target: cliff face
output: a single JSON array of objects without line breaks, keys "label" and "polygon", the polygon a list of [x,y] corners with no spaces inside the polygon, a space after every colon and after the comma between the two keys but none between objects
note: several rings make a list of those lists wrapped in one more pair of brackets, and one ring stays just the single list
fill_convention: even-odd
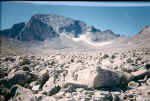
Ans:
[{"label": "cliff face", "polygon": [[88,27],[85,33],[85,37],[90,40],[96,42],[100,42],[107,41],[120,37],[120,36],[112,32],[111,30],[101,31],[97,29],[92,26],[90,27]]},{"label": "cliff face", "polygon": [[0,30],[0,35],[11,38],[15,38],[17,35],[18,37],[18,35],[24,27],[25,26],[25,22],[20,22],[22,23],[14,24],[12,27],[12,28],[1,31]]},{"label": "cliff face", "polygon": [[27,41],[34,40],[38,40],[42,41],[46,39],[47,38],[52,38],[58,36],[56,32],[55,32],[51,26],[49,26],[41,21],[41,20],[35,17],[32,17],[28,23],[27,23],[23,29],[16,38],[19,40]]},{"label": "cliff face", "polygon": [[23,41],[29,41],[36,40],[43,41],[48,39],[52,40],[50,39],[56,38],[60,36],[60,34],[65,33],[65,34],[76,38],[77,37],[78,37],[82,34],[87,34],[88,32],[88,37],[89,37],[95,41],[101,42],[99,41],[105,41],[117,38],[118,37],[119,37],[118,35],[114,34],[111,30],[107,30],[102,32],[98,29],[97,30],[94,26],[88,27],[84,22],[77,20],[76,20],[62,16],[55,15],[37,14],[36,14],[31,17],[31,19],[26,23],[28,24],[22,23],[16,24],[10,29],[8,29],[1,31],[3,36],[9,37],[10,38],[14,38]]}]

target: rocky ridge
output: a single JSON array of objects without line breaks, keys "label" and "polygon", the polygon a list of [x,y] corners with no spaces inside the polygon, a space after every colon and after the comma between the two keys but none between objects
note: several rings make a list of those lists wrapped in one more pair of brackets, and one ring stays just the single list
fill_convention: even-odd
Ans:
[{"label": "rocky ridge", "polygon": [[23,28],[24,28],[25,24],[24,22],[20,22],[22,23],[14,24],[12,27],[12,28],[0,31],[0,35],[10,38],[15,38],[18,34],[19,36],[19,34]]},{"label": "rocky ridge", "polygon": [[[11,29],[2,30],[0,34],[6,37],[13,38],[23,41],[30,41],[34,40],[43,41],[47,39],[51,39],[59,37],[60,34],[63,33],[72,37],[78,37],[86,32],[88,28],[85,22],[62,16],[51,14],[36,14],[31,17],[31,18],[26,24],[24,23],[15,24]],[[109,40],[119,37],[120,36],[116,35],[111,31],[107,31],[99,32],[101,31],[93,27],[92,28],[96,30],[91,30],[91,34],[95,35],[95,33],[97,33],[99,37],[99,41],[106,41],[106,39]],[[103,37],[101,38],[100,38],[101,36]],[[105,34],[106,32],[106,36]]]}]

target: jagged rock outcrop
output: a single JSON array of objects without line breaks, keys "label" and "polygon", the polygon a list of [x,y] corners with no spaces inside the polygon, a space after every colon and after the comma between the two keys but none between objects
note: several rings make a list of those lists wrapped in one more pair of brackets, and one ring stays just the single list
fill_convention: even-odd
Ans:
[{"label": "jagged rock outcrop", "polygon": [[31,17],[35,17],[40,20],[42,20],[40,21],[52,27],[55,31],[55,32],[60,33],[64,32],[67,33],[74,33],[75,35],[75,36],[82,33],[86,28],[86,24],[84,22],[77,20],[76,20],[62,16],[54,15],[55,14],[51,15],[50,14],[48,15],[41,14],[37,14]]},{"label": "jagged rock outcrop", "polygon": [[20,32],[18,37],[17,38],[17,39],[22,40],[37,40],[44,41],[46,39],[51,39],[55,37],[58,37],[60,33],[68,33],[74,35],[72,36],[76,36],[82,33],[86,27],[86,24],[80,21],[71,19],[72,18],[66,18],[62,16],[52,15],[36,14],[37,15],[33,15],[30,20],[26,25],[24,29]]},{"label": "jagged rock outcrop", "polygon": [[142,41],[140,40],[144,41],[143,40],[145,41],[149,39],[150,35],[150,26],[144,26],[139,33],[135,34],[131,39],[132,41],[132,39],[138,41]]},{"label": "jagged rock outcrop", "polygon": [[89,41],[96,42],[100,42],[112,40],[117,38],[121,36],[114,33],[110,30],[100,31],[100,30],[95,28],[94,26],[90,26],[89,28],[88,26],[85,32],[85,36]]},{"label": "jagged rock outcrop", "polygon": [[141,34],[145,34],[148,33],[146,34],[150,33],[150,26],[146,26],[138,33]]},{"label": "jagged rock outcrop", "polygon": [[97,32],[102,32],[98,29],[97,29],[93,26],[89,26],[88,28],[87,26],[86,32],[94,32],[92,33]]},{"label": "jagged rock outcrop", "polygon": [[50,38],[50,39],[58,36],[58,35],[53,29],[51,26],[49,26],[41,21],[37,16],[32,16],[30,20],[26,25],[24,28],[19,34],[16,38],[19,40],[29,41],[32,40],[38,40],[43,41],[48,38]]},{"label": "jagged rock outcrop", "polygon": [[143,27],[141,31],[133,36],[129,38],[126,40],[125,41],[125,42],[128,41],[128,43],[133,43],[131,45],[135,47],[142,47],[140,48],[145,47],[150,47],[150,44],[148,44],[150,40],[150,26],[146,26],[144,27]]},{"label": "jagged rock outcrop", "polygon": [[21,23],[14,24],[12,27],[12,28],[0,31],[0,35],[11,38],[15,38],[17,35],[18,37],[18,35],[24,27],[25,26],[25,22],[21,22]]},{"label": "jagged rock outcrop", "polygon": [[11,99],[8,101],[37,101],[37,98],[36,98],[31,90],[23,87],[19,85],[14,85],[11,89],[10,94],[11,92]]}]

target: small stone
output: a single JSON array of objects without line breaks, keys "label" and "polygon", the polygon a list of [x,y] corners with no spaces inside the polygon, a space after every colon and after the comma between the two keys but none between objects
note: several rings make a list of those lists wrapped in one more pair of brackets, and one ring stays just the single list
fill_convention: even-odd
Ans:
[{"label": "small stone", "polygon": [[29,71],[30,72],[31,71],[29,66],[27,65],[23,65],[22,67],[23,71]]},{"label": "small stone", "polygon": [[65,95],[65,97],[70,98],[72,97],[72,94],[67,92]]},{"label": "small stone", "polygon": [[150,86],[150,77],[146,82],[147,85]]},{"label": "small stone", "polygon": [[120,99],[118,95],[113,95],[113,100],[111,101],[120,101]]},{"label": "small stone", "polygon": [[117,56],[113,55],[112,54],[111,59],[115,59],[116,57]]},{"label": "small stone", "polygon": [[137,88],[139,85],[139,83],[132,81],[128,83],[128,87],[131,88]]},{"label": "small stone", "polygon": [[50,90],[47,94],[49,96],[51,96],[56,94],[60,91],[61,87],[60,86],[56,86]]},{"label": "small stone", "polygon": [[145,67],[145,69],[149,70],[150,68],[150,64],[146,64]]},{"label": "small stone", "polygon": [[81,92],[84,91],[84,88],[77,88],[76,90],[77,92]]},{"label": "small stone", "polygon": [[30,64],[32,62],[28,59],[23,59],[23,60],[19,62],[19,64],[20,66],[28,64]]},{"label": "small stone", "polygon": [[34,91],[39,91],[40,89],[40,85],[35,85],[37,86],[33,86],[32,89]]},{"label": "small stone", "polygon": [[103,59],[105,59],[109,57],[109,55],[108,54],[104,54],[103,57]]},{"label": "small stone", "polygon": [[99,91],[95,92],[96,93],[92,96],[92,100],[95,101],[112,101],[112,97],[111,93],[110,93],[107,91]]},{"label": "small stone", "polygon": [[14,62],[16,59],[11,56],[9,56],[5,58],[4,61],[9,61]]},{"label": "small stone", "polygon": [[57,93],[56,96],[63,97],[65,94],[65,92],[61,91]]}]

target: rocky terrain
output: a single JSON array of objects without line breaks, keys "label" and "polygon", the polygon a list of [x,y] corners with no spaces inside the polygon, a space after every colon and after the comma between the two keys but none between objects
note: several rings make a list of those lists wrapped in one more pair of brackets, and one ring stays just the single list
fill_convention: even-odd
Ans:
[{"label": "rocky terrain", "polygon": [[84,22],[61,16],[53,15],[46,15],[38,14],[33,16],[32,16],[29,22],[16,24],[10,29],[3,30],[0,34],[1,41],[0,54],[0,101],[150,101],[150,32],[150,27],[146,26],[138,33],[132,37],[124,37],[117,35],[110,30],[102,31],[91,26],[92,27],[87,26]]},{"label": "rocky terrain", "polygon": [[[82,52],[54,52],[47,55],[40,56],[30,55],[18,55],[20,56],[15,55],[3,56],[1,54],[0,61],[0,97],[1,101],[150,101],[150,77],[149,73],[150,63],[149,65],[150,57],[150,50],[144,50],[137,50],[125,51],[121,53],[115,52],[117,53],[105,53],[100,51]],[[135,72],[139,71],[143,73]]]}]

